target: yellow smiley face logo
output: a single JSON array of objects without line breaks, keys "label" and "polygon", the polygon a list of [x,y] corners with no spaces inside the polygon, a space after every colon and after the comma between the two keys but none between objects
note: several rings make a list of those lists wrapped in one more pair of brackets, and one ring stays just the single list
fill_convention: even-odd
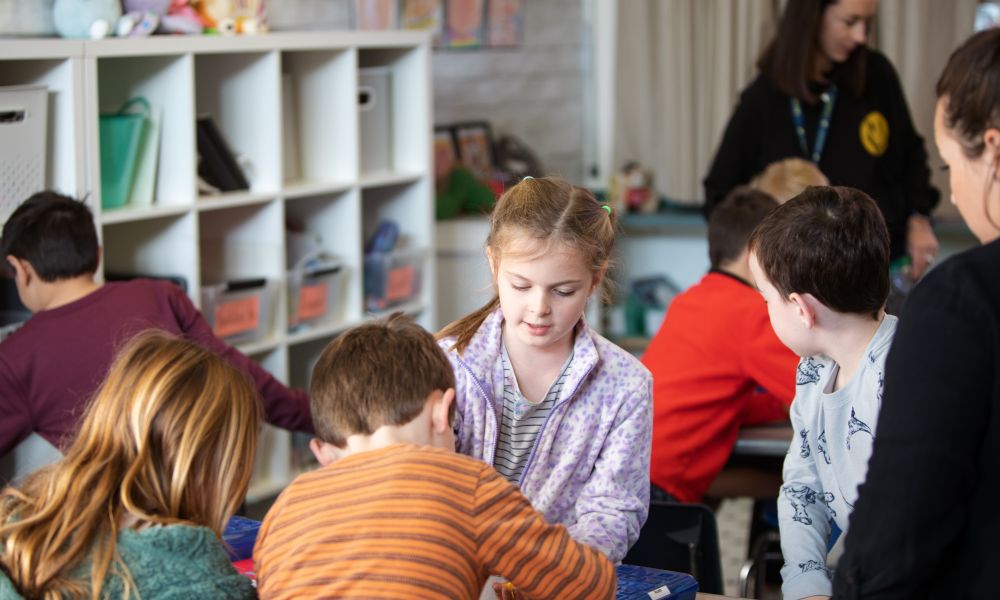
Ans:
[{"label": "yellow smiley face logo", "polygon": [[877,111],[872,111],[865,116],[861,123],[859,130],[859,137],[862,145],[869,154],[877,157],[883,155],[887,150],[889,143],[889,126],[887,121],[883,114]]}]

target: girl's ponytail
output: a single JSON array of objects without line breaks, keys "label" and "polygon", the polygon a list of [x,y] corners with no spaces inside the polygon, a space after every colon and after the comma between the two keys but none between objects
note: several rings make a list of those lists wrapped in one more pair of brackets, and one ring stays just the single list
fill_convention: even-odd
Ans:
[{"label": "girl's ponytail", "polygon": [[460,354],[465,350],[478,330],[486,319],[499,305],[499,296],[495,295],[486,305],[448,325],[436,334],[436,339],[440,340],[449,337],[456,337],[455,343],[448,350],[455,349]]}]

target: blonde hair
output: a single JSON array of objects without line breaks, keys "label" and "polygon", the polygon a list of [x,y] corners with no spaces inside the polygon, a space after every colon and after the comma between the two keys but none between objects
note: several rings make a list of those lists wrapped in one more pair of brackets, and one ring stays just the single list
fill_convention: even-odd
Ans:
[{"label": "blonde hair", "polygon": [[[512,252],[512,243],[534,242],[541,253],[549,243],[562,243],[577,251],[586,259],[594,276],[604,272],[609,266],[616,236],[616,219],[612,211],[598,201],[589,191],[558,178],[547,177],[525,179],[505,192],[499,200],[491,218],[491,227],[486,243],[493,260],[498,262],[504,251]],[[448,325],[436,335],[438,339],[455,336],[456,341],[453,347],[462,353],[482,323],[499,305],[499,296],[495,294],[492,300],[476,311]]]},{"label": "blonde hair", "polygon": [[[110,573],[122,576],[126,598],[136,587],[117,550],[117,537],[125,517],[135,518],[137,525],[193,524],[208,527],[220,536],[229,517],[239,508],[251,477],[262,410],[257,393],[246,376],[207,349],[162,332],[153,331],[141,333],[121,351],[85,413],[79,433],[62,460],[31,475],[20,488],[6,488],[0,495],[0,564],[22,596],[37,598],[61,598],[68,595],[99,598],[105,577]],[[71,576],[76,566],[90,562],[89,582]]]},{"label": "blonde hair", "polygon": [[828,179],[815,164],[801,158],[794,157],[772,162],[750,182],[750,186],[771,195],[780,205],[801,193],[809,186],[824,186],[829,185]]}]

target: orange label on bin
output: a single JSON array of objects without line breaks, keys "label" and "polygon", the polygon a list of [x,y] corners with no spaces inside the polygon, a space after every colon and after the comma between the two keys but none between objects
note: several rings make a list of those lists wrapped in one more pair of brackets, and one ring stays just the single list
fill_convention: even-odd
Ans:
[{"label": "orange label on bin", "polygon": [[297,311],[297,316],[299,320],[311,319],[322,316],[326,312],[328,293],[328,286],[325,284],[316,284],[312,285],[303,285],[300,289]]},{"label": "orange label on bin", "polygon": [[215,320],[213,331],[218,337],[226,337],[252,330],[258,328],[260,321],[260,297],[255,295],[246,298],[219,303],[214,312]]},{"label": "orange label on bin", "polygon": [[413,291],[416,272],[415,267],[411,265],[392,269],[388,273],[386,294],[386,301],[395,301],[407,299],[413,295]]}]

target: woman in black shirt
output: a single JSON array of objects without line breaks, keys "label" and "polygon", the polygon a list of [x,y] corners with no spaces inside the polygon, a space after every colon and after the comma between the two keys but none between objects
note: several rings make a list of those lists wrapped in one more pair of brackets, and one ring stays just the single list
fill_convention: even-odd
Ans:
[{"label": "woman in black shirt", "polygon": [[814,161],[832,184],[860,188],[876,200],[885,218],[890,234],[892,260],[911,254],[914,275],[918,278],[938,253],[938,245],[928,217],[938,200],[939,192],[930,185],[924,142],[914,129],[899,80],[890,62],[880,53],[866,46],[868,27],[877,9],[877,0],[789,0],[776,34],[758,62],[760,74],[742,93],[705,181],[707,215],[735,186],[746,183],[772,163],[792,156]]},{"label": "woman in black shirt", "polygon": [[949,168],[953,202],[983,246],[961,253],[938,266],[917,285],[907,301],[886,366],[883,403],[868,472],[852,516],[844,554],[836,569],[834,591],[837,598],[997,598],[1000,592],[994,568],[1000,563],[1000,515],[996,506],[1000,495],[1000,28],[977,33],[953,53],[937,85],[938,102],[935,118],[935,138],[940,154]]}]

